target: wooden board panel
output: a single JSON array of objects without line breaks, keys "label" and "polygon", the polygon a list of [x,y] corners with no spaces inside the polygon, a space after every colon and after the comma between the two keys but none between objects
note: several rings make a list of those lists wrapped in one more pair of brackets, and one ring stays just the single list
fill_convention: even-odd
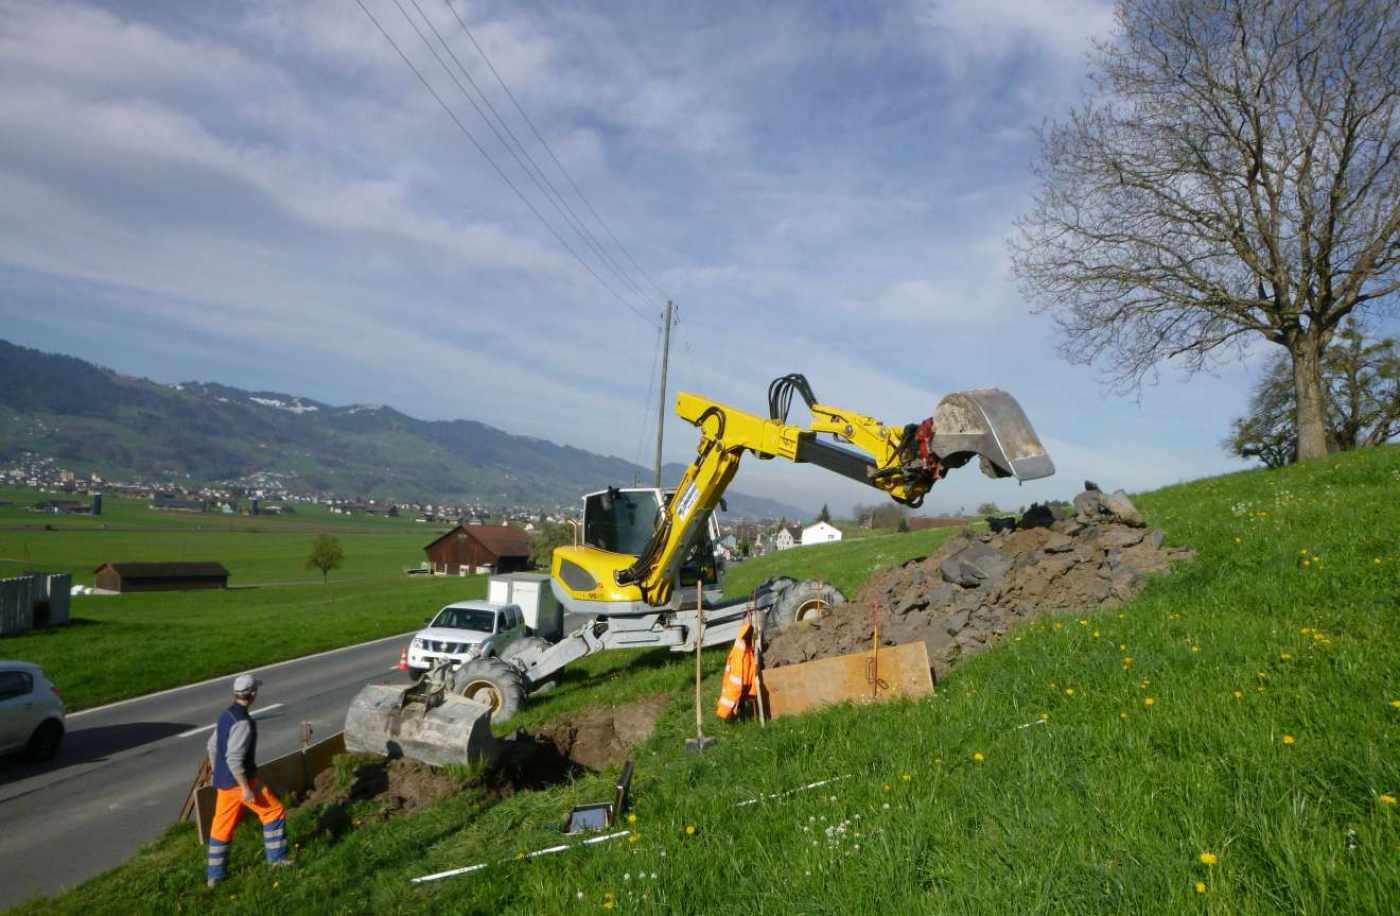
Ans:
[{"label": "wooden board panel", "polygon": [[[259,765],[258,776],[284,803],[290,803],[292,795],[309,791],[320,772],[329,767],[334,756],[344,752],[344,733],[338,733],[311,745],[305,751],[297,750]],[[206,842],[216,806],[217,792],[211,785],[196,790],[196,820],[201,844]]]},{"label": "wooden board panel", "polygon": [[763,671],[762,676],[767,713],[771,718],[800,713],[822,706],[843,702],[869,702],[901,697],[915,697],[932,694],[933,685],[926,647],[922,640],[893,647],[881,647],[878,657],[878,676],[887,686],[876,691],[868,681],[870,652],[828,658]]}]

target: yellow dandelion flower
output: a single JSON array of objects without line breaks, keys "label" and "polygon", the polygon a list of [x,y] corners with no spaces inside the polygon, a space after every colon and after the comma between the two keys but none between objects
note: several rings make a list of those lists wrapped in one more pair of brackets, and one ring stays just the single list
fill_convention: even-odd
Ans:
[{"label": "yellow dandelion flower", "polygon": [[1280,660],[1287,661],[1292,659],[1291,653],[1285,652],[1281,652],[1280,655]]},{"label": "yellow dandelion flower", "polygon": [[1120,719],[1125,720],[1128,718],[1128,713],[1125,711],[1120,711],[1119,715]]},{"label": "yellow dandelion flower", "polygon": [[1069,688],[1065,688],[1065,692],[1066,696],[1071,696],[1071,697],[1075,695],[1075,689],[1071,687],[1067,687]]},{"label": "yellow dandelion flower", "polygon": [[1144,701],[1144,706],[1149,708],[1155,705],[1156,700],[1152,697],[1147,697]]},{"label": "yellow dandelion flower", "polygon": [[883,790],[886,792],[890,792],[892,789],[892,785],[886,782],[883,786]]},{"label": "yellow dandelion flower", "polygon": [[1090,622],[1086,619],[1082,618],[1077,621],[1082,626],[1087,626]]},{"label": "yellow dandelion flower", "polygon": [[1307,548],[1302,548],[1300,551],[1300,555],[1303,556],[1307,556],[1309,552]]},{"label": "yellow dandelion flower", "polygon": [[1289,734],[1285,734],[1282,738],[1282,744],[1290,746],[1296,744],[1296,738]]},{"label": "yellow dandelion flower", "polygon": [[1120,644],[1118,649],[1122,652],[1126,652],[1127,648],[1126,644]]},{"label": "yellow dandelion flower", "polygon": [[1218,858],[1215,854],[1209,851],[1204,851],[1199,854],[1199,859],[1201,863],[1209,866],[1217,864]]},{"label": "yellow dandelion flower", "polygon": [[1205,894],[1207,890],[1207,886],[1204,882],[1198,881],[1194,885],[1195,894]]},{"label": "yellow dandelion flower", "polygon": [[1313,632],[1312,628],[1308,627],[1304,627],[1300,629],[1300,635],[1308,635]]},{"label": "yellow dandelion flower", "polygon": [[1092,638],[1096,639],[1100,638],[1100,633],[1098,630],[1094,630],[1092,634]]},{"label": "yellow dandelion flower", "polygon": [[1200,645],[1193,645],[1190,650],[1194,653],[1200,653]]},{"label": "yellow dandelion flower", "polygon": [[1314,640],[1318,642],[1326,642],[1327,638],[1325,634],[1319,631],[1315,631],[1313,635]]},{"label": "yellow dandelion flower", "polygon": [[1380,557],[1376,557],[1373,561],[1374,565],[1381,565],[1382,561]]},{"label": "yellow dandelion flower", "polygon": [[907,782],[911,781],[912,777],[912,773],[906,772],[901,774],[901,780]]},{"label": "yellow dandelion flower", "polygon": [[628,838],[628,842],[632,844],[638,843],[640,839],[640,835],[637,833],[632,833]]},{"label": "yellow dandelion flower", "polygon": [[1302,562],[1302,565],[1305,569],[1311,565],[1311,561],[1305,558]]},{"label": "yellow dandelion flower", "polygon": [[628,824],[637,824],[637,817],[635,813],[628,813],[627,820]]},{"label": "yellow dandelion flower", "polygon": [[604,900],[603,904],[603,908],[610,911],[615,908],[615,901],[610,898]]},{"label": "yellow dandelion flower", "polygon": [[984,762],[986,758],[982,752],[978,751],[972,754],[972,761],[979,763]]},{"label": "yellow dandelion flower", "polygon": [[685,829],[685,833],[689,836],[695,835],[696,831],[696,827],[692,824],[688,824]]},{"label": "yellow dandelion flower", "polygon": [[1233,691],[1233,697],[1237,700],[1242,699],[1244,694],[1241,690],[1237,689]]},{"label": "yellow dandelion flower", "polygon": [[1238,545],[1242,543],[1242,538],[1238,536],[1237,535],[1234,539],[1234,543]]},{"label": "yellow dandelion flower", "polygon": [[1389,806],[1394,806],[1397,804],[1397,800],[1395,796],[1390,794],[1381,794],[1378,796],[1378,800],[1382,805]]},{"label": "yellow dandelion flower", "polygon": [[1390,701],[1390,705],[1396,709],[1400,709],[1400,699],[1395,699]]},{"label": "yellow dandelion flower", "polygon": [[1054,630],[1058,630],[1062,629],[1063,624],[1060,622],[1055,622],[1054,625]]},{"label": "yellow dandelion flower", "polygon": [[1041,712],[1038,718],[1042,721],[1047,721],[1050,717],[1049,712]]}]

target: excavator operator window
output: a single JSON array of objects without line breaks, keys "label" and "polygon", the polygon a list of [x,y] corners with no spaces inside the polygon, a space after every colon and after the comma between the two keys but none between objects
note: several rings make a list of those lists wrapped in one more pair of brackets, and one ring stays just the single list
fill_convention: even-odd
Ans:
[{"label": "excavator operator window", "polygon": [[639,555],[644,551],[655,528],[660,509],[659,501],[655,491],[614,491],[612,499],[606,499],[604,494],[591,495],[586,498],[584,524],[584,541],[587,545],[622,554]]}]

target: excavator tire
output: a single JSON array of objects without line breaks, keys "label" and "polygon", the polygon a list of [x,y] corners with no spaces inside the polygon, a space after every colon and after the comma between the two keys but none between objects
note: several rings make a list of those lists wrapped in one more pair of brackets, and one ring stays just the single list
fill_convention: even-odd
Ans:
[{"label": "excavator tire", "polygon": [[514,716],[524,708],[526,701],[526,691],[524,679],[519,670],[509,662],[497,657],[475,658],[462,665],[456,672],[453,686],[454,692],[467,699],[492,707],[491,720],[493,724],[503,722]]},{"label": "excavator tire", "polygon": [[832,584],[816,580],[806,580],[796,583],[784,590],[770,611],[765,621],[765,631],[776,633],[795,623],[805,623],[818,620],[826,609],[845,603],[845,596]]},{"label": "excavator tire", "polygon": [[[511,643],[498,657],[515,665],[523,664],[526,659],[537,656],[551,648],[553,644],[547,640],[540,637],[524,637]],[[562,671],[558,671],[536,683],[526,685],[531,693],[540,692],[550,689],[557,684]]]}]

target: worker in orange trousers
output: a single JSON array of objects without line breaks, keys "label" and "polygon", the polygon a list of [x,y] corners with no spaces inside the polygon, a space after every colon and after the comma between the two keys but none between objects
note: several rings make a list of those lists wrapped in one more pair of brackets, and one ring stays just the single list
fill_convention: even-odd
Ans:
[{"label": "worker in orange trousers", "polygon": [[218,792],[215,812],[209,836],[206,884],[212,888],[225,878],[228,857],[235,830],[245,807],[257,815],[262,824],[265,855],[269,865],[286,867],[294,864],[287,856],[284,808],[274,794],[257,779],[256,751],[257,743],[257,724],[248,711],[256,699],[261,680],[246,674],[236,678],[233,685],[234,701],[220,716],[208,743],[213,785]]}]

